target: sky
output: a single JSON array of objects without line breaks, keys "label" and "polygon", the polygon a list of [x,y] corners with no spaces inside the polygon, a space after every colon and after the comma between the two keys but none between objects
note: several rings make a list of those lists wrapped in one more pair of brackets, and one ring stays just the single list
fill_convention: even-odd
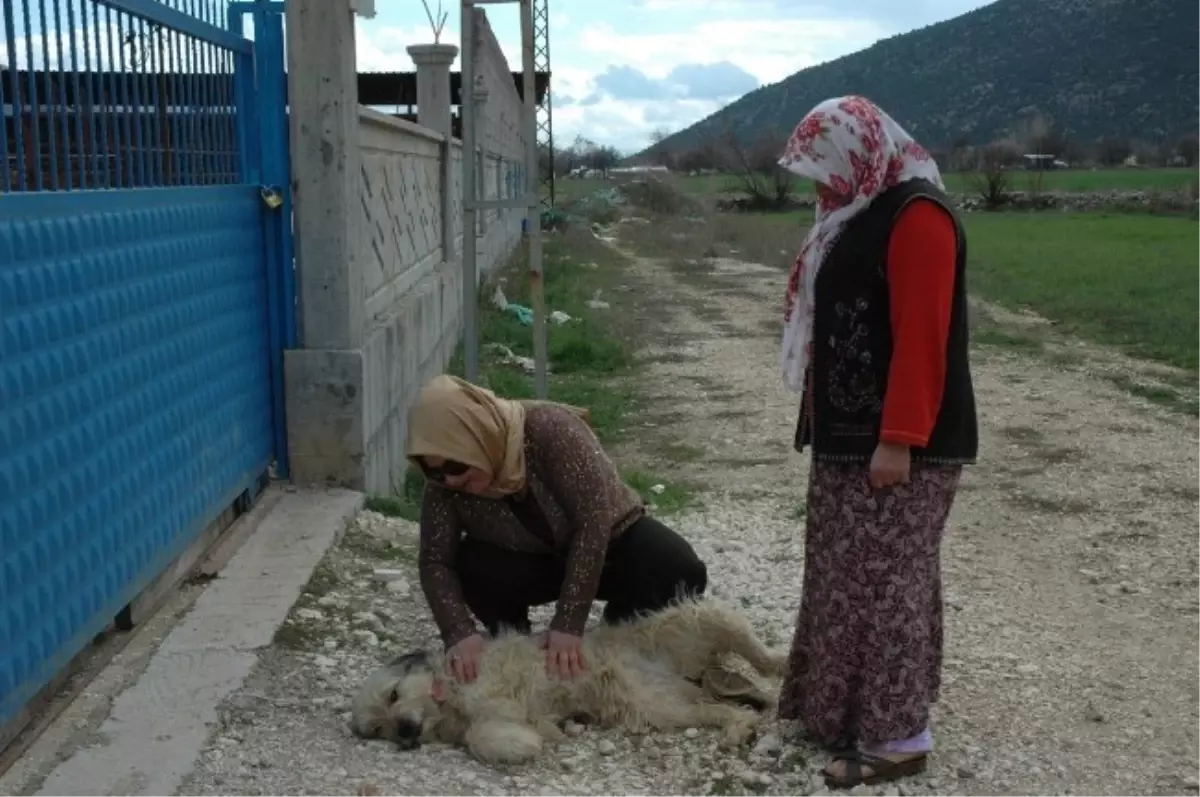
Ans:
[{"label": "sky", "polygon": [[[646,147],[656,129],[674,133],[761,85],[777,82],[794,72],[863,49],[879,40],[960,15],[992,0],[670,0],[549,0],[554,136],[557,145],[566,145],[579,136],[632,153]],[[434,40],[421,0],[376,0],[376,18],[358,20],[358,71],[410,71],[413,67],[405,47]],[[521,71],[518,4],[484,6],[513,71]],[[441,41],[459,43],[459,0],[442,0],[449,15]],[[435,13],[438,0],[428,0]]]}]

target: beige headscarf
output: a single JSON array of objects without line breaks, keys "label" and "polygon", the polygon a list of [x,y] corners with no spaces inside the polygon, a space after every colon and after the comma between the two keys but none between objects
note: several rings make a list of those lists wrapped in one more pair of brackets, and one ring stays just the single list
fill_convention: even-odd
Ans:
[{"label": "beige headscarf", "polygon": [[[421,390],[409,411],[407,431],[406,456],[418,467],[417,457],[436,456],[480,469],[491,476],[491,484],[484,496],[498,498],[521,492],[525,485],[524,427],[527,407],[551,402],[511,400],[498,397],[491,391],[451,375],[439,375],[428,382]],[[589,423],[589,410],[564,404],[557,404]]]}]

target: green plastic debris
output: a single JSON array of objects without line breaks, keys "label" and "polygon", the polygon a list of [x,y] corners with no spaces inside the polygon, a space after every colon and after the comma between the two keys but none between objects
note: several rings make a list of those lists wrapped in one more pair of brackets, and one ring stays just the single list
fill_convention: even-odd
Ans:
[{"label": "green plastic debris", "polygon": [[533,318],[532,310],[528,307],[515,303],[510,302],[504,307],[505,311],[513,314],[518,320],[522,324],[526,326],[532,326]]}]

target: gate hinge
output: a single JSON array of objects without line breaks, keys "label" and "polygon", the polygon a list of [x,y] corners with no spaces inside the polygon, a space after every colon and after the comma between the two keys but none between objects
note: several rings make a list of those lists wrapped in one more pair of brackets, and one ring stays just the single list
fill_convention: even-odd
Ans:
[{"label": "gate hinge", "polygon": [[263,186],[260,190],[261,197],[265,205],[272,210],[278,210],[283,204],[283,198],[278,188],[270,186]]}]

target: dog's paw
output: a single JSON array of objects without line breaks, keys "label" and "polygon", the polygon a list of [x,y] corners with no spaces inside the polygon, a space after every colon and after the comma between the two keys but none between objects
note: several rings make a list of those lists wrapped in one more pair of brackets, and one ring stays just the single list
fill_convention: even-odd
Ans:
[{"label": "dog's paw", "polygon": [[722,747],[728,750],[734,750],[748,746],[754,741],[760,718],[755,712],[746,711],[737,720],[725,726],[721,742]]},{"label": "dog's paw", "polygon": [[538,723],[536,730],[543,738],[547,744],[554,745],[561,743],[567,740],[568,736],[558,725],[548,719]]}]

